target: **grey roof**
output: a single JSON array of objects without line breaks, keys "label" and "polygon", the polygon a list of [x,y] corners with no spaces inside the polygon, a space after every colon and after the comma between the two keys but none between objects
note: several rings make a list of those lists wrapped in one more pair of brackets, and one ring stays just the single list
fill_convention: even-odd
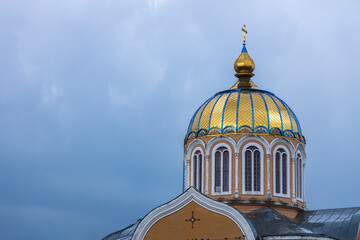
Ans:
[{"label": "grey roof", "polygon": [[246,214],[248,218],[254,226],[258,234],[263,237],[268,236],[311,236],[324,237],[325,235],[300,226],[286,217],[280,214],[276,211],[271,208],[262,208],[264,209],[257,210]]},{"label": "grey roof", "polygon": [[360,207],[355,207],[353,208],[348,208],[328,209],[308,211],[301,212],[295,219],[298,225],[305,228],[309,229],[315,232],[322,233],[334,238],[344,240],[356,240],[359,229],[360,219]]},{"label": "grey roof", "polygon": [[137,227],[141,220],[137,220],[134,224],[131,225],[126,228],[108,235],[101,240],[131,240],[132,237]]}]

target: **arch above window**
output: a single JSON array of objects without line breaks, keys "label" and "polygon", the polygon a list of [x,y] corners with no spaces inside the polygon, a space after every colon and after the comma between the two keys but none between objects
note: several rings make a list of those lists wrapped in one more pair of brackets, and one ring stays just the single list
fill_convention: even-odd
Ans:
[{"label": "arch above window", "polygon": [[296,147],[296,151],[298,154],[299,152],[302,158],[304,163],[305,163],[306,159],[306,154],[305,147],[303,143],[298,143]]},{"label": "arch above window", "polygon": [[245,145],[242,150],[242,194],[262,195],[264,192],[264,154],[263,149],[260,144],[254,143],[252,142]]},{"label": "arch above window", "polygon": [[192,141],[186,149],[186,154],[185,152],[186,158],[186,159],[190,159],[190,154],[192,154],[196,148],[201,148],[205,149],[205,147],[206,147],[204,142],[200,139],[194,139],[196,140]]},{"label": "arch above window", "polygon": [[[272,149],[275,145],[279,144],[283,146],[281,147],[291,152],[287,152],[293,156],[295,155],[295,147],[291,141],[287,139],[279,137],[271,141],[270,145],[270,149]],[[275,149],[279,147],[279,145],[275,148]]]},{"label": "arch above window", "polygon": [[254,135],[248,135],[243,137],[238,141],[236,145],[236,149],[241,149],[242,145],[246,144],[244,148],[246,148],[246,145],[247,147],[249,143],[245,144],[247,143],[245,142],[252,142],[260,145],[260,144],[264,146],[265,155],[266,154],[270,153],[270,145],[267,140],[266,141],[263,137]]},{"label": "arch above window", "polygon": [[[212,148],[213,149],[212,151],[217,148],[217,147],[221,145],[221,146],[225,146],[230,150],[231,150],[230,146],[234,149],[236,149],[236,144],[235,140],[228,136],[224,135],[220,135],[220,136],[213,137],[213,138],[209,140],[210,141],[206,144],[206,148],[205,149],[208,154]],[[227,143],[223,143],[219,141],[224,141]],[[213,148],[214,144],[216,146]]]},{"label": "arch above window", "polygon": [[232,154],[230,146],[224,143],[219,143],[213,148],[211,157],[212,161],[212,195],[227,195],[231,194],[231,182],[232,178],[231,174],[232,170]]}]

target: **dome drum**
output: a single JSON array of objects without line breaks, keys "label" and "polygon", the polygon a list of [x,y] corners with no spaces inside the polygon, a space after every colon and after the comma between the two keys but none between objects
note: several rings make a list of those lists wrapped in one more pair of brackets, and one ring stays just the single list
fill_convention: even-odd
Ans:
[{"label": "dome drum", "polygon": [[[202,187],[198,190],[214,199],[228,203],[242,211],[269,206],[276,206],[282,211],[286,209],[292,210],[294,214],[306,208],[303,196],[303,188],[302,177],[299,178],[300,170],[303,177],[303,167],[306,167],[299,162],[305,163],[306,156],[304,148],[306,145],[293,138],[289,139],[280,136],[268,135],[258,136],[257,135],[239,134],[208,136],[188,142],[185,146],[184,171],[185,189],[190,186],[197,186],[195,182],[201,183]],[[220,186],[224,187],[224,181],[228,181],[226,191],[221,189],[217,190],[216,182],[220,181]],[[217,161],[220,161],[220,169],[216,167]],[[222,171],[230,173],[224,178],[224,172],[220,173]],[[227,157],[223,154],[224,151],[228,151]],[[228,163],[223,162],[226,157],[228,158]],[[248,151],[254,152],[248,156]],[[278,160],[278,154],[282,156]],[[251,162],[249,167],[247,160]]]}]

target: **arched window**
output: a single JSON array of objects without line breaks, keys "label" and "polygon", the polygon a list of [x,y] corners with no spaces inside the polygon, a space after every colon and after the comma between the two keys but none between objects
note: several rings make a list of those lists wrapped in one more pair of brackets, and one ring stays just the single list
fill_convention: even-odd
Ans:
[{"label": "arched window", "polygon": [[289,170],[288,155],[286,151],[282,148],[278,148],[275,153],[274,175],[275,181],[275,195],[289,195],[288,182],[288,174]]},{"label": "arched window", "polygon": [[302,199],[302,188],[303,190],[302,184],[303,178],[302,163],[302,159],[300,154],[298,152],[296,160],[296,196],[298,199]]},{"label": "arched window", "polygon": [[258,148],[254,146],[251,146],[245,149],[245,191],[248,192],[260,192],[261,188],[261,162],[260,152]]},{"label": "arched window", "polygon": [[216,193],[227,192],[230,190],[230,157],[229,150],[225,147],[220,147],[216,150],[215,154],[215,158],[214,177],[215,177],[214,182],[214,190]]},{"label": "arched window", "polygon": [[202,192],[202,172],[203,156],[200,150],[197,150],[193,156],[193,186],[196,188],[201,192]]}]

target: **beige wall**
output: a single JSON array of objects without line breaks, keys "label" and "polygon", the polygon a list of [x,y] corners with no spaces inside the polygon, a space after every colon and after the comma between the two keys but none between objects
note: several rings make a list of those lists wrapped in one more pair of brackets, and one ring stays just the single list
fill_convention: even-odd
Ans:
[{"label": "beige wall", "polygon": [[[267,178],[268,180],[267,169],[268,168],[267,161],[266,148],[261,141],[253,140],[245,141],[239,149],[234,149],[233,145],[229,141],[224,138],[216,142],[206,153],[204,148],[200,143],[191,149],[194,149],[199,146],[204,151],[204,155],[209,154],[209,159],[208,174],[209,172],[208,182],[206,183],[206,165],[204,165],[204,184],[203,193],[205,193],[206,184],[208,185],[209,197],[217,200],[220,199],[226,199],[230,200],[235,198],[235,180],[236,182],[235,173],[235,153],[239,153],[238,170],[238,181],[239,199],[244,200],[249,200],[253,199],[260,200],[266,200],[266,195],[268,190],[267,185],[268,187]],[[292,186],[297,184],[293,184],[293,167],[292,160],[295,156],[292,155],[292,150],[286,144],[280,143],[276,143],[270,150],[270,192],[272,196],[271,200],[286,203],[293,204],[293,192],[295,192]],[[263,174],[264,186],[262,195],[258,195],[242,194],[242,155],[243,147],[250,142],[255,142],[261,146],[263,150]],[[212,152],[215,146],[220,143],[224,143],[230,146],[232,152],[231,159],[232,168],[231,171],[231,195],[212,195],[212,163],[213,159]],[[273,160],[273,154],[274,150],[277,146],[281,146],[287,149],[290,154],[289,159],[289,167],[290,181],[288,187],[290,197],[275,197],[274,194],[273,169],[274,171]],[[270,145],[275,139],[280,138],[290,141],[295,148],[298,146],[299,141],[293,138],[280,137],[272,135],[265,134],[260,136]],[[238,133],[234,134],[227,134],[226,136],[231,138],[236,142],[245,137],[253,134],[241,134]],[[216,136],[206,136],[197,138],[204,142],[205,146]],[[191,186],[191,179],[192,175],[191,170],[191,164],[190,165],[190,173],[187,179]],[[305,207],[305,203],[300,201],[296,201],[296,204]],[[185,146],[187,149],[194,139],[187,142]],[[204,157],[204,163],[206,163],[205,155]],[[191,157],[193,153],[191,150],[190,156]],[[295,149],[295,153],[299,149]]]},{"label": "beige wall", "polygon": [[[237,225],[229,218],[206,209],[194,202],[191,202],[183,208],[176,212],[159,220],[150,228],[145,237],[145,240],[159,240],[159,235],[163,239],[181,240],[188,239],[226,239],[224,238],[234,239],[244,235]],[[193,228],[191,222],[186,220],[192,218],[192,211],[195,219],[200,219],[193,222]]]}]

